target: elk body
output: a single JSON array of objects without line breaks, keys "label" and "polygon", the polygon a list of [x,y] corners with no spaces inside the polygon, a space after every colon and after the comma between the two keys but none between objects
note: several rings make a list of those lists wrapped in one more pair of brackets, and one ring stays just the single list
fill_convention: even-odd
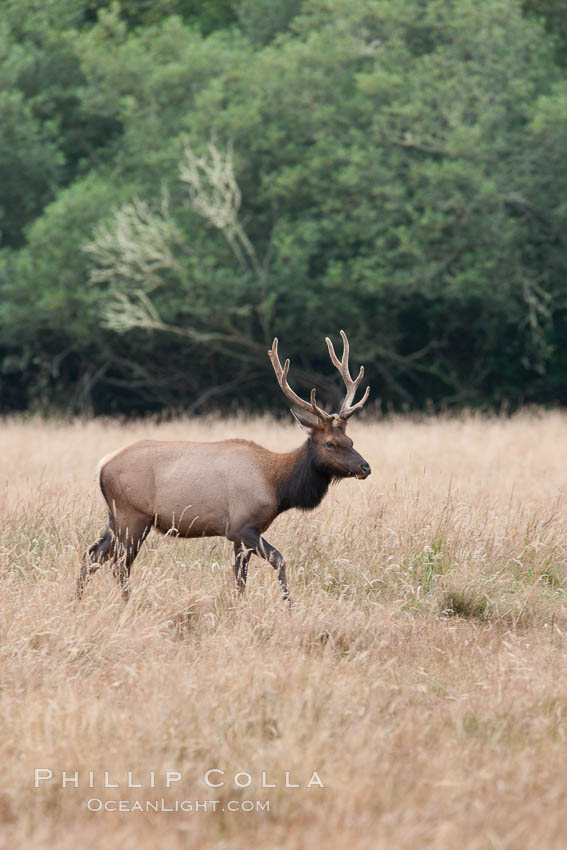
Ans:
[{"label": "elk body", "polygon": [[236,584],[241,592],[245,589],[250,554],[261,556],[275,568],[285,599],[289,598],[284,557],[262,536],[279,514],[291,508],[310,510],[320,503],[332,481],[350,477],[364,479],[371,473],[370,466],[355,449],[346,432],[347,419],[367,401],[369,387],[360,401],[353,402],[364,373],[363,366],[353,381],[348,368],[349,347],[346,334],[341,331],[344,346],[342,360],[338,360],[330,339],[326,339],[331,359],[345,381],[346,395],[338,413],[328,413],[318,406],[314,389],[309,402],[296,395],[287,382],[289,359],[282,368],[279,358],[277,337],[268,353],[282,391],[299,410],[291,411],[307,434],[307,441],[290,453],[274,453],[253,442],[237,439],[206,443],[182,441],[140,441],[102,458],[98,468],[99,485],[109,510],[108,527],[83,555],[76,592],[80,598],[90,575],[109,559],[120,581],[123,598],[128,599],[130,568],[141,546],[151,529],[181,537],[224,536],[234,543]]}]

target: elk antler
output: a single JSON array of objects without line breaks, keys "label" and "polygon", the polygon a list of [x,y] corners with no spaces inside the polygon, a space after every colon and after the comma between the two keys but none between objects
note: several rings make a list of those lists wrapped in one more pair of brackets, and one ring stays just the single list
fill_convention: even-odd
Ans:
[{"label": "elk antler", "polygon": [[326,341],[332,363],[342,375],[347,391],[346,395],[339,412],[338,417],[344,420],[348,419],[353,413],[364,405],[368,397],[371,387],[367,387],[362,399],[353,405],[355,395],[364,375],[364,367],[361,366],[357,377],[353,380],[350,374],[348,363],[349,357],[349,343],[345,333],[342,329],[340,333],[343,343],[343,353],[341,362],[336,356],[332,341],[326,336]]},{"label": "elk antler", "polygon": [[283,369],[278,354],[278,339],[274,338],[272,348],[268,352],[273,367],[281,389],[288,398],[297,406],[315,415],[322,421],[337,420],[346,420],[365,404],[371,388],[367,387],[362,399],[355,404],[353,403],[356,392],[364,375],[364,367],[361,366],[357,378],[353,380],[350,374],[348,365],[349,353],[349,343],[345,333],[342,329],[340,333],[343,341],[343,350],[342,361],[338,360],[331,340],[327,336],[326,341],[332,363],[341,374],[347,388],[347,392],[338,414],[334,413],[329,414],[316,404],[316,390],[312,388],[309,402],[299,397],[290,387],[287,380],[291,360],[286,359]]},{"label": "elk antler", "polygon": [[278,355],[278,339],[274,337],[272,348],[268,352],[273,367],[281,389],[286,396],[297,406],[315,415],[322,421],[327,421],[335,418],[336,414],[329,414],[325,411],[317,406],[316,401],[316,390],[313,388],[310,395],[310,403],[301,398],[292,390],[287,381],[287,377],[290,365],[290,359],[286,359],[283,369]]}]

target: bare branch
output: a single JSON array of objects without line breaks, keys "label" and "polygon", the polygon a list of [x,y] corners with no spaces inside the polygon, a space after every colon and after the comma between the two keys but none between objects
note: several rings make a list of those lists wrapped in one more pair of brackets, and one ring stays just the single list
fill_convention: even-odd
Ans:
[{"label": "bare branch", "polygon": [[[157,209],[144,200],[137,198],[115,210],[111,221],[97,226],[93,239],[82,248],[94,260],[89,279],[92,284],[108,284],[108,293],[102,313],[103,325],[123,334],[135,328],[172,333],[200,344],[207,344],[211,350],[232,349],[235,357],[245,361],[257,356],[262,347],[248,338],[241,327],[243,310],[234,309],[232,317],[225,309],[215,317],[215,329],[205,333],[187,325],[172,325],[163,320],[150,297],[152,292],[167,283],[167,271],[185,285],[183,268],[176,259],[176,252],[188,250],[169,208],[169,198],[164,190],[161,203]],[[180,179],[188,185],[191,202],[198,213],[222,232],[242,267],[253,272],[260,278],[262,271],[255,252],[238,218],[242,195],[234,175],[232,149],[222,152],[211,140],[206,157],[196,157],[188,147],[180,167]],[[191,312],[190,302],[184,312]]]},{"label": "bare branch", "polygon": [[188,145],[184,153],[184,158],[179,167],[180,180],[187,185],[192,205],[195,211],[223,233],[241,266],[245,268],[249,264],[257,275],[261,275],[261,267],[254,248],[243,228],[238,216],[242,199],[242,195],[234,174],[232,145],[223,154],[212,140],[208,143],[208,157],[198,157]]},{"label": "bare branch", "polygon": [[236,328],[232,327],[227,321],[223,329],[214,331],[199,331],[190,326],[181,326],[169,324],[162,319],[153,303],[144,291],[138,290],[130,293],[118,291],[110,293],[110,300],[102,315],[105,326],[120,333],[124,333],[135,328],[156,331],[168,332],[201,345],[206,344],[209,348],[230,352],[232,357],[247,362],[258,357],[263,348],[260,344],[249,339]]},{"label": "bare branch", "polygon": [[93,240],[82,247],[93,259],[95,264],[90,273],[90,283],[96,283],[120,280],[125,284],[150,292],[162,283],[161,273],[166,270],[180,271],[172,250],[173,244],[181,244],[182,238],[170,214],[167,194],[164,193],[159,210],[155,210],[144,200],[137,198],[116,210],[110,223],[100,224],[95,230]]},{"label": "bare branch", "polygon": [[122,291],[114,291],[110,294],[108,304],[102,311],[102,316],[105,326],[120,333],[136,328],[140,328],[148,330],[163,330],[168,327],[162,320],[154,305],[143,290],[137,290],[131,293],[126,293]]},{"label": "bare branch", "polygon": [[212,140],[208,146],[209,157],[198,157],[188,145],[185,149],[184,158],[179,167],[180,180],[187,184],[192,204],[195,210],[217,228],[222,230],[235,227],[241,203],[241,193],[234,175],[232,147],[228,148],[226,154],[222,154]]}]

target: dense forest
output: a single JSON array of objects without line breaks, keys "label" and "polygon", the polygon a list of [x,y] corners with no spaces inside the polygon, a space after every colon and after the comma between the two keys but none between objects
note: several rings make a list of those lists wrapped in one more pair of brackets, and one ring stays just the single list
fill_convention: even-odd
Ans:
[{"label": "dense forest", "polygon": [[364,362],[375,403],[401,409],[567,404],[567,7],[562,0],[409,0],[136,0],[120,3],[95,0],[0,0],[0,410],[95,414],[283,408],[266,350],[277,334],[283,356],[291,356],[294,387],[302,393],[315,383],[330,406],[342,392],[323,341],[344,327],[351,341],[353,367]]}]

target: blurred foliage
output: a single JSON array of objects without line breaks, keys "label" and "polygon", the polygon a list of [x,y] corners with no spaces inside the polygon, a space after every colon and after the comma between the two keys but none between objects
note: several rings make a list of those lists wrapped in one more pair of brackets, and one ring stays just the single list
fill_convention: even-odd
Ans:
[{"label": "blurred foliage", "polygon": [[547,32],[554,37],[555,41],[556,59],[564,67],[567,63],[567,6],[563,0],[524,0],[522,7],[526,14],[540,19],[543,23]]},{"label": "blurred foliage", "polygon": [[[95,2],[91,0],[0,0],[0,409],[62,410],[95,413],[246,407],[283,409],[265,350],[275,334],[292,362],[292,380],[301,393],[316,383],[331,406],[342,392],[328,359],[323,338],[344,326],[351,340],[353,365],[364,361],[374,398],[394,407],[491,406],[567,402],[567,178],[563,163],[567,140],[566,19],[561,3],[512,0],[381,0],[287,0],[278,5],[261,0]],[[203,162],[213,149],[229,155],[239,193],[228,225],[204,214],[180,169],[188,150]],[[91,249],[103,233],[112,258]],[[133,209],[147,218],[124,225]]]}]

